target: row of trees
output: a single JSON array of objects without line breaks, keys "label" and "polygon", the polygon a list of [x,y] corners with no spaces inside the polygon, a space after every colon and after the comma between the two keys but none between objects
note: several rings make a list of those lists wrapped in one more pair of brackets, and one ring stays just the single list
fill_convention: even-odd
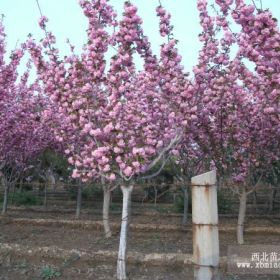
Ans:
[{"label": "row of trees", "polygon": [[[37,42],[30,36],[20,49],[14,51],[8,64],[4,60],[5,47],[3,25],[1,21],[0,62],[0,129],[1,133],[0,160],[3,178],[15,178],[13,170],[20,173],[45,149],[51,147],[63,152],[73,167],[72,177],[83,182],[100,179],[104,188],[104,222],[108,221],[110,194],[113,189],[120,186],[123,196],[123,206],[117,272],[118,279],[126,279],[126,247],[130,212],[130,198],[135,182],[158,176],[169,159],[176,162],[178,177],[183,185],[189,185],[191,177],[199,171],[216,168],[219,175],[219,184],[230,188],[240,196],[240,208],[238,222],[238,242],[243,244],[243,231],[247,197],[262,182],[278,183],[279,177],[275,177],[278,171],[280,130],[279,112],[280,88],[280,33],[276,20],[269,11],[240,0],[215,1],[212,6],[205,0],[197,0],[202,32],[199,36],[202,43],[198,61],[191,74],[185,72],[172,30],[171,17],[161,4],[156,11],[160,24],[159,28],[163,41],[159,57],[154,54],[149,41],[142,28],[142,19],[138,16],[136,7],[129,1],[125,1],[123,15],[120,21],[108,0],[81,0],[80,4],[89,23],[87,31],[88,40],[81,53],[75,53],[75,47],[70,44],[71,54],[63,58],[55,45],[55,35],[47,29],[47,18],[43,15],[38,22],[45,35],[41,42]],[[24,52],[29,52],[31,59],[26,71],[18,83],[17,67]],[[35,66],[37,73],[36,81],[31,85],[27,81],[31,63]],[[136,52],[143,60],[143,71],[136,68],[134,58]],[[109,49],[114,49],[115,53],[109,60],[105,57]],[[110,236],[109,224],[105,224],[106,237]]]},{"label": "row of trees", "polygon": [[6,47],[4,28],[2,18],[0,22],[0,132],[1,136],[0,141],[0,172],[1,182],[4,187],[4,197],[2,213],[4,214],[7,209],[7,200],[10,187],[25,174],[27,174],[42,152],[48,149],[61,150],[60,145],[51,132],[52,123],[48,118],[46,113],[50,105],[49,100],[42,93],[42,91],[36,80],[33,84],[28,83],[31,66],[31,60],[27,63],[25,72],[20,77],[18,73],[18,68],[26,50],[22,48],[15,49],[11,54],[9,63],[5,61]]}]

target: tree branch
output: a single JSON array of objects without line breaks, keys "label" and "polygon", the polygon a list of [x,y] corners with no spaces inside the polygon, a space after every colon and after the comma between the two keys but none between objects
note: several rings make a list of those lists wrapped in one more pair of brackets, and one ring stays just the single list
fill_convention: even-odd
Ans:
[{"label": "tree branch", "polygon": [[168,146],[163,149],[157,157],[157,158],[154,159],[146,169],[144,172],[146,172],[155,166],[161,159],[163,155],[175,145],[178,143],[181,138],[181,135],[177,134],[179,135],[176,135],[172,141],[170,142]]},{"label": "tree branch", "polygon": [[263,176],[263,175],[262,173],[259,179],[255,185],[252,189],[253,190],[248,191],[247,194],[248,195],[254,192],[257,188],[258,187],[261,180]]},{"label": "tree branch", "polygon": [[155,173],[141,177],[140,176],[139,180],[148,180],[153,178],[160,174],[163,169],[164,168],[167,161],[169,160],[170,156],[167,157],[167,158],[163,160],[161,166]]}]

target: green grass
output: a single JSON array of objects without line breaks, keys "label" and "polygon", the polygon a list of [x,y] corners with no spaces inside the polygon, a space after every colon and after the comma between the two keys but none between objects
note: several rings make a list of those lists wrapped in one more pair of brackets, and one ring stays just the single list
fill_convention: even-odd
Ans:
[{"label": "green grass", "polygon": [[43,280],[48,280],[60,277],[61,275],[61,273],[54,268],[48,265],[44,266],[41,270],[41,276]]},{"label": "green grass", "polygon": [[[17,191],[13,194],[14,193],[9,193],[8,198],[8,203],[14,205],[18,206],[23,205],[31,206],[34,205],[42,205],[43,202],[42,199],[35,195],[34,193],[26,191],[21,192]],[[2,205],[3,199],[3,197],[1,197],[0,200],[0,205]]]}]

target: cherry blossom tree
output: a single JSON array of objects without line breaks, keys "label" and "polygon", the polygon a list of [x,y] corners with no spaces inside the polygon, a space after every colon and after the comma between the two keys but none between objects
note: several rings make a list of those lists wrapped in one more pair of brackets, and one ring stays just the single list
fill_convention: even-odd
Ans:
[{"label": "cherry blossom tree", "polygon": [[[23,54],[22,50],[16,49],[11,55],[11,59],[9,63],[5,63],[6,44],[5,39],[6,35],[4,29],[3,20],[3,16],[0,23],[0,85],[0,116],[1,120],[0,129],[1,133],[0,156],[0,161],[1,179],[4,190],[3,213],[7,212],[6,211],[7,205],[7,198],[9,185],[8,183],[9,179],[12,179],[13,174],[10,172],[12,176],[9,178],[6,171],[7,167],[7,159],[9,156],[14,159],[15,155],[14,152],[10,151],[9,147],[13,147],[13,143],[10,142],[13,138],[9,130],[13,122],[8,121],[5,115],[12,116],[10,103],[12,105],[13,97],[14,93],[16,89],[17,69]],[[8,137],[10,134],[10,139],[5,139],[5,133]],[[8,150],[6,149],[8,144]]]},{"label": "cherry blossom tree", "polygon": [[160,22],[160,26],[159,27],[161,36],[168,41],[161,46],[161,54],[159,64],[160,73],[158,83],[168,105],[174,110],[175,122],[189,128],[184,130],[184,135],[176,149],[173,149],[171,154],[173,158],[173,166],[176,171],[176,181],[182,184],[182,189],[184,196],[184,209],[183,224],[186,224],[187,220],[188,198],[188,186],[190,186],[191,181],[191,177],[195,175],[201,167],[201,159],[204,158],[204,154],[200,152],[199,146],[197,144],[192,138],[192,130],[196,128],[194,125],[197,118],[196,114],[197,108],[197,99],[195,97],[194,89],[188,72],[185,71],[181,63],[182,57],[178,52],[177,45],[179,41],[174,39],[173,30],[173,26],[171,23],[171,16],[161,4],[156,9]]},{"label": "cherry blossom tree", "polygon": [[[244,59],[247,59],[255,65],[255,70],[252,74],[243,67],[240,69],[243,74],[244,86],[254,94],[253,104],[251,119],[251,128],[248,133],[252,139],[250,145],[254,150],[255,155],[252,159],[253,162],[250,167],[255,169],[254,176],[258,175],[264,177],[265,174],[269,173],[272,168],[272,163],[277,161],[279,158],[280,113],[279,115],[280,95],[279,81],[280,73],[280,53],[279,49],[280,43],[280,34],[276,19],[272,15],[271,11],[259,9],[254,3],[249,5],[242,1],[236,1],[231,13],[235,22],[241,26],[241,33],[238,39],[239,50],[238,54]],[[239,216],[242,220],[238,222],[240,228],[238,231],[238,239],[239,243],[243,243],[243,223],[244,218]],[[246,196],[243,192],[244,201]]]},{"label": "cherry blossom tree", "polygon": [[40,94],[40,88],[36,82],[32,84],[28,83],[29,72],[31,66],[29,61],[27,64],[26,70],[20,78],[18,72],[18,67],[25,52],[24,47],[19,48],[12,51],[9,62],[6,62],[4,56],[6,52],[5,37],[3,19],[0,23],[0,131],[1,135],[0,144],[0,168],[1,176],[4,187],[4,196],[3,209],[2,213],[5,214],[7,207],[7,202],[10,185],[16,181],[18,177],[45,148],[55,146],[55,141],[54,136],[51,132],[49,123],[45,121],[44,113],[47,107],[47,99]]},{"label": "cherry blossom tree", "polygon": [[[198,105],[199,109],[197,127],[194,131],[195,137],[201,148],[214,162],[224,181],[230,181],[229,186],[238,194],[240,201],[237,235],[239,243],[243,243],[243,231],[247,196],[254,191],[263,175],[271,167],[271,162],[279,157],[279,115],[276,108],[279,104],[279,90],[276,81],[279,75],[279,61],[277,57],[279,51],[269,50],[266,42],[270,41],[276,50],[279,43],[279,30],[269,11],[256,10],[253,5],[248,5],[241,1],[229,1],[216,1],[217,7],[213,6],[215,15],[211,16],[206,1],[200,0],[198,4],[203,32],[199,37],[203,43],[203,48],[200,53],[198,66],[194,68],[195,78],[195,87],[199,97]],[[230,23],[230,14],[237,25],[241,27],[239,32],[233,32]],[[256,65],[255,70],[247,64],[248,59]],[[237,52],[234,56],[233,44],[237,46]]]},{"label": "cherry blossom tree", "polygon": [[[43,85],[45,94],[49,96],[57,106],[64,122],[61,128],[56,132],[58,140],[62,142],[66,141],[68,146],[65,150],[70,164],[74,166],[72,177],[85,181],[100,178],[116,186],[120,184],[123,195],[123,207],[117,271],[117,279],[126,279],[126,248],[130,211],[130,199],[134,183],[163,159],[166,155],[179,141],[186,126],[186,121],[183,127],[176,122],[177,117],[172,107],[167,104],[167,96],[174,87],[176,77],[172,77],[172,71],[168,73],[168,66],[163,67],[165,60],[160,67],[156,58],[152,53],[148,39],[143,33],[141,26],[142,20],[137,14],[137,8],[128,1],[124,5],[124,13],[121,22],[116,22],[116,14],[108,3],[103,0],[97,1],[79,1],[89,21],[88,40],[81,55],[72,54],[61,60],[59,56],[59,51],[54,47],[55,39],[52,33],[46,31],[46,36],[41,45],[36,44],[31,38],[28,43],[28,47],[38,70],[38,76]],[[136,52],[143,58],[144,70],[140,71],[136,69],[133,58]],[[109,47],[116,49],[116,54],[112,57],[107,72],[105,55]],[[168,53],[174,45],[175,41],[171,40],[161,51]],[[46,17],[42,17],[39,23],[45,31]],[[47,53],[47,59],[43,54],[43,50]],[[171,84],[167,79],[174,79]],[[109,33],[110,27],[114,30]],[[176,56],[178,63],[180,58]]]}]

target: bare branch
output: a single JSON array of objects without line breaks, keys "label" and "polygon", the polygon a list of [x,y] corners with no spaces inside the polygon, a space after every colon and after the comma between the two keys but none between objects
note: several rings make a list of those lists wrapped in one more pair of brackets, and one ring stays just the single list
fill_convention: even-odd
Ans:
[{"label": "bare branch", "polygon": [[[39,1],[40,0],[36,0],[37,6],[41,17],[43,17],[43,15]],[[51,45],[49,41],[47,43],[51,53],[56,57],[54,54],[54,50]],[[45,34],[45,38],[48,39],[48,33],[46,29],[46,27],[43,27],[44,32]]]},{"label": "bare branch", "polygon": [[232,186],[234,187],[230,189],[234,192],[232,193],[234,193],[238,195],[239,196],[241,196],[241,192],[239,190],[237,186]]},{"label": "bare branch", "polygon": [[258,10],[257,6],[254,0],[252,0],[253,5],[255,6],[256,10]]},{"label": "bare branch", "polygon": [[43,15],[42,12],[40,5],[39,0],[36,0],[37,5],[39,12],[42,18]]},{"label": "bare branch", "polygon": [[146,169],[144,172],[146,172],[152,168],[160,161],[164,154],[168,151],[174,146],[178,143],[181,138],[181,134],[180,136],[179,134],[175,136],[173,140],[169,143],[169,145],[162,150],[157,157],[157,158],[154,159]]},{"label": "bare branch", "polygon": [[140,176],[139,180],[148,180],[153,178],[160,174],[164,167],[167,161],[169,160],[170,156],[167,157],[167,158],[163,160],[161,166],[155,173],[141,177]]},{"label": "bare branch", "polygon": [[253,193],[255,190],[256,192],[256,190],[259,186],[259,184],[263,176],[263,175],[262,173],[259,179],[255,185],[252,189],[253,190],[248,191],[247,194],[247,195]]},{"label": "bare branch", "polygon": [[109,188],[109,191],[111,191],[115,190],[118,186],[118,184],[115,185]]}]

